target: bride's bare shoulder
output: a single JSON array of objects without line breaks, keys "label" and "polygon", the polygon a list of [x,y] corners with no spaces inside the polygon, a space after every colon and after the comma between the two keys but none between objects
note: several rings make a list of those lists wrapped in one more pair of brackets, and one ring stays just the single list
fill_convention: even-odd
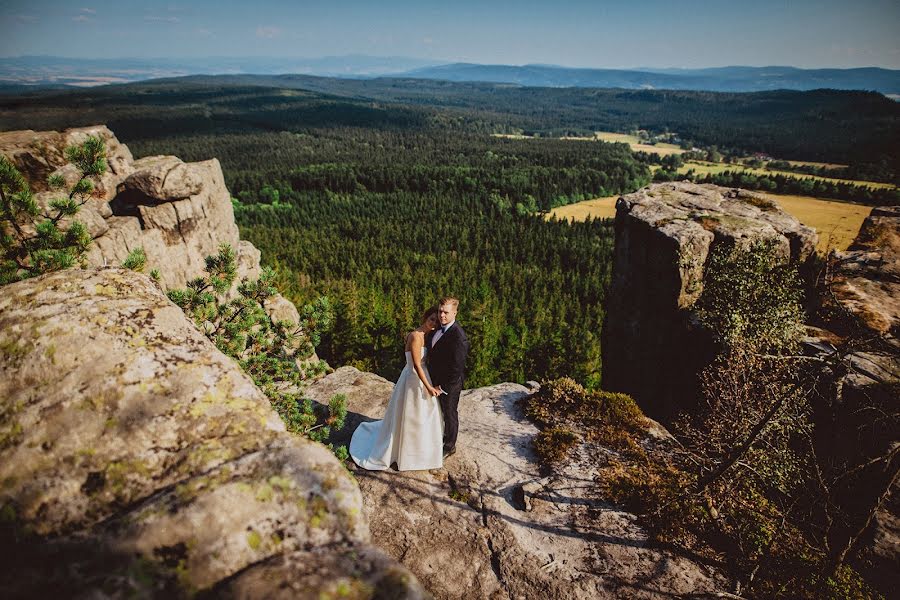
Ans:
[{"label": "bride's bare shoulder", "polygon": [[406,337],[406,350],[411,349],[412,345],[420,341],[424,343],[425,334],[422,332],[417,330],[413,330],[408,333]]}]

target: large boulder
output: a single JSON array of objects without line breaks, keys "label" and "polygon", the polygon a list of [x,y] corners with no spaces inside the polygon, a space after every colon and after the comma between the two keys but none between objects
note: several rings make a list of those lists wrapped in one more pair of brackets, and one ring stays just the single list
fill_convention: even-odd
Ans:
[{"label": "large boulder", "polygon": [[206,183],[202,175],[174,156],[151,156],[134,161],[134,171],[120,186],[118,193],[134,199],[135,204],[171,202],[191,197],[199,193]]},{"label": "large boulder", "polygon": [[186,596],[208,589],[216,596],[255,597],[294,596],[304,598],[336,597],[348,589],[363,597],[419,597],[424,594],[411,574],[372,546],[360,492],[345,468],[326,447],[289,433],[265,397],[233,360],[220,353],[148,277],[122,269],[59,272],[6,286],[0,296],[0,539],[5,556],[0,585],[10,597],[67,597]]},{"label": "large boulder", "polygon": [[[202,274],[205,256],[217,253],[220,245],[227,244],[240,253],[239,235],[229,194],[220,165],[216,159],[194,163],[183,163],[175,157],[150,157],[135,162],[136,171],[118,187],[120,192],[111,203],[113,215],[133,219],[140,227],[140,236],[106,246],[97,243],[88,255],[89,264],[98,265],[110,259],[121,260],[134,246],[143,246],[147,256],[147,269],[159,269],[164,288],[183,287],[187,281]],[[258,268],[258,252],[248,266]],[[158,198],[146,193],[156,193],[164,197]],[[248,276],[245,268],[240,276]]]},{"label": "large boulder", "polygon": [[[596,448],[579,452],[563,473],[545,477],[530,445],[537,428],[524,417],[520,402],[534,390],[517,384],[506,383],[464,392],[459,405],[460,431],[456,454],[445,460],[444,468],[431,471],[366,471],[353,467],[363,495],[363,511],[370,524],[373,542],[410,569],[437,599],[586,598],[651,598],[717,591],[726,583],[711,569],[682,556],[651,546],[634,516],[596,501],[592,483],[598,464]],[[344,366],[309,386],[306,394],[323,404],[335,393],[346,394],[349,414],[345,428],[334,434],[333,441],[346,444],[358,423],[383,417],[393,386],[388,380]]]},{"label": "large boulder", "polygon": [[606,390],[626,392],[637,400],[648,415],[665,421],[694,397],[696,373],[710,360],[712,350],[706,333],[697,326],[691,309],[702,293],[704,269],[711,250],[715,245],[723,244],[746,248],[759,241],[770,241],[784,260],[803,264],[813,253],[817,239],[816,232],[785,212],[770,198],[758,193],[685,182],[655,184],[618,199],[615,223],[616,236],[612,278],[602,336],[603,385]]}]

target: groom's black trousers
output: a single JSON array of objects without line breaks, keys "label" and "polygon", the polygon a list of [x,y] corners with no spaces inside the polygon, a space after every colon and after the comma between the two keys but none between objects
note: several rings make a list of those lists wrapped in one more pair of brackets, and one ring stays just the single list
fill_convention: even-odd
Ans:
[{"label": "groom's black trousers", "polygon": [[447,450],[455,448],[457,440],[459,424],[458,415],[458,406],[460,398],[461,389],[455,389],[444,395],[439,395],[439,402],[442,410],[444,421],[443,444],[443,448]]}]

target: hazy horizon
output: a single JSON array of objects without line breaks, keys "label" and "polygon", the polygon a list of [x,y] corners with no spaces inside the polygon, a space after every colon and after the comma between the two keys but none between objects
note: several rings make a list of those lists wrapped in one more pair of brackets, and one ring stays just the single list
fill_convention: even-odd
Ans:
[{"label": "hazy horizon", "polygon": [[[246,3],[206,0],[183,4],[157,1],[67,2],[56,0],[0,0],[0,57],[47,56],[63,58],[165,60],[248,59],[312,60],[358,56],[413,59],[435,64],[460,62],[490,65],[542,64],[574,68],[643,69],[793,66],[804,69],[877,67],[900,70],[900,3],[889,0],[862,0],[852,5],[834,0],[762,0],[750,9],[727,2],[689,0],[679,3],[650,0],[622,3],[575,1],[550,4],[527,1],[432,3],[391,0],[375,5],[359,1],[310,2],[289,6],[268,0]],[[101,39],[105,53],[96,50]]]}]

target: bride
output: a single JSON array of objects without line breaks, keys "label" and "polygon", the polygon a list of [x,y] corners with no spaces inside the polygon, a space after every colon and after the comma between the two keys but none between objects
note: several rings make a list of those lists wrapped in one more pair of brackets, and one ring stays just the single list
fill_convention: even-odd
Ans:
[{"label": "bride", "polygon": [[399,471],[436,469],[443,465],[442,443],[443,421],[437,396],[441,391],[432,386],[429,374],[422,362],[425,354],[425,336],[438,327],[437,307],[431,307],[424,313],[420,327],[409,333],[405,343],[406,364],[395,385],[383,419],[379,421],[361,423],[352,435],[349,447],[349,453],[357,465],[368,470],[387,470],[395,461]]}]

